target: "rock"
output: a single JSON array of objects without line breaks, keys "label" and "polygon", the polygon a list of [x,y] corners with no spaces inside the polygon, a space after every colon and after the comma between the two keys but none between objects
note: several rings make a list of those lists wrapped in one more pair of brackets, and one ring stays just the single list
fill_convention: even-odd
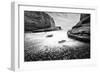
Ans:
[{"label": "rock", "polygon": [[49,34],[51,35],[47,35],[46,37],[53,37],[53,34]]},{"label": "rock", "polygon": [[40,32],[45,32],[54,31],[61,30],[61,27],[59,26],[54,27],[56,26],[48,28],[47,28],[34,30],[33,32],[35,33]]},{"label": "rock", "polygon": [[86,42],[90,42],[90,14],[81,14],[80,21],[73,27],[72,28],[72,29],[67,32],[67,33],[69,37],[77,40]]},{"label": "rock", "polygon": [[25,32],[33,32],[37,30],[42,29],[41,32],[43,29],[47,29],[55,26],[55,22],[54,22],[53,18],[46,13],[45,12],[33,11],[24,11],[24,21],[25,29],[24,27]]},{"label": "rock", "polygon": [[65,40],[60,40],[62,41],[58,41],[58,43],[63,43],[67,41]]}]

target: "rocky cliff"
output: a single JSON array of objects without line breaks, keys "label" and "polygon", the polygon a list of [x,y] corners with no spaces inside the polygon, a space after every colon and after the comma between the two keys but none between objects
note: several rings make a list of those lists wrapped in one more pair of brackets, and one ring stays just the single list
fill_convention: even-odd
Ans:
[{"label": "rocky cliff", "polygon": [[81,14],[80,20],[76,25],[72,27],[72,29],[68,31],[68,36],[71,38],[81,41],[86,42],[90,42],[90,14]]},{"label": "rocky cliff", "polygon": [[[38,30],[41,31],[44,31],[44,29],[48,29],[54,27],[55,25],[53,18],[44,12],[34,11],[24,11],[24,23],[25,29],[24,27],[25,32],[34,32]],[[41,29],[42,30],[40,30],[40,29]]]}]

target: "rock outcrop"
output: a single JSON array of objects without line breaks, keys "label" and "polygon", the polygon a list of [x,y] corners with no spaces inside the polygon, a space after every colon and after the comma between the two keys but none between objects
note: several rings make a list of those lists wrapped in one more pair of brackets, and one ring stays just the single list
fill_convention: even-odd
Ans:
[{"label": "rock outcrop", "polygon": [[68,36],[71,38],[81,41],[86,42],[90,42],[90,14],[81,14],[80,21],[73,27],[72,28],[72,29],[68,31]]},{"label": "rock outcrop", "polygon": [[24,23],[25,29],[24,27],[25,32],[40,32],[45,31],[58,30],[62,28],[58,27],[55,27],[55,23],[52,17],[46,13],[45,12],[33,11],[25,11],[24,14]]}]

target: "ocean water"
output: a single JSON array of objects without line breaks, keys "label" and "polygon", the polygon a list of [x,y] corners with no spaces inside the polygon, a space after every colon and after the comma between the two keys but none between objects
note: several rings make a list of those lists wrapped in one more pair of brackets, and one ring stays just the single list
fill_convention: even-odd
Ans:
[{"label": "ocean water", "polygon": [[[27,57],[31,56],[33,58],[29,60],[32,61],[30,60],[34,61],[35,59],[34,55],[36,55],[38,58],[38,55],[42,55],[42,57],[39,56],[39,59],[36,60],[45,60],[43,59],[42,59],[45,55],[46,57],[45,53],[48,55],[50,55],[49,58],[51,55],[52,54],[53,57],[51,58],[50,57],[51,61],[53,59],[56,59],[54,58],[55,56],[53,56],[53,54],[56,55],[54,54],[58,54],[56,56],[56,58],[57,59],[60,59],[58,58],[57,57],[61,56],[61,54],[69,53],[68,50],[73,50],[79,52],[77,51],[81,52],[79,51],[84,51],[84,48],[86,52],[79,54],[79,55],[83,54],[82,55],[86,54],[86,55],[88,54],[89,56],[90,51],[88,50],[90,49],[89,46],[91,46],[87,43],[82,42],[69,38],[68,39],[67,33],[66,31],[61,30],[57,31],[46,32],[36,33],[25,33],[24,45],[25,55],[26,57],[25,58],[27,61]],[[51,37],[47,37],[48,35],[52,35]],[[49,60],[47,56],[47,59],[45,56],[45,59]],[[74,53],[70,53],[74,55],[75,51]],[[66,57],[68,56],[63,56]],[[87,58],[88,56],[86,56],[86,57]],[[54,53],[55,51],[56,53]]]}]

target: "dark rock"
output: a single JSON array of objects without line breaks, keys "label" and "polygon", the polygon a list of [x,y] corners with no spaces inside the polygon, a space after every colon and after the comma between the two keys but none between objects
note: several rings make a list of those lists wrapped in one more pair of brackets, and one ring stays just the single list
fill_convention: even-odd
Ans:
[{"label": "dark rock", "polygon": [[60,40],[62,41],[58,41],[58,43],[63,43],[67,41],[65,40]]},{"label": "dark rock", "polygon": [[32,32],[36,33],[39,32],[47,32],[52,31],[61,30],[61,27],[49,27],[51,28],[47,28],[34,30]]},{"label": "dark rock", "polygon": [[33,32],[39,29],[43,29],[41,31],[44,29],[48,29],[55,26],[55,24],[53,18],[46,13],[45,12],[33,11],[24,11],[24,21],[25,29],[24,27],[25,32]]},{"label": "dark rock", "polygon": [[46,37],[53,37],[52,33],[51,35],[47,35]]},{"label": "dark rock", "polygon": [[68,35],[69,37],[77,40],[86,42],[90,42],[90,14],[81,14],[80,21],[73,27],[72,28],[72,29],[68,31]]}]

